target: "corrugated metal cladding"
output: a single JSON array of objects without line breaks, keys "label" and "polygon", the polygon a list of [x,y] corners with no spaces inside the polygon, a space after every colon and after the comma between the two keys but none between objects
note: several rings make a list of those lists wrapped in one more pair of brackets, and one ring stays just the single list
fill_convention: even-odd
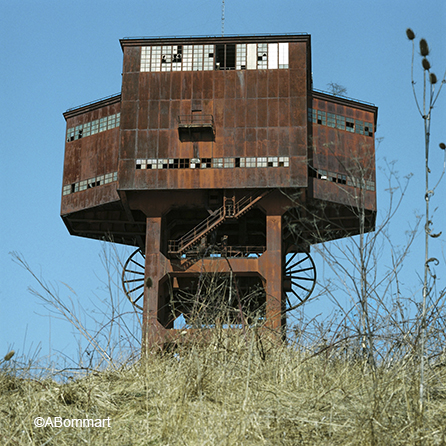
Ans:
[{"label": "corrugated metal cladding", "polygon": [[[310,83],[309,36],[293,36],[289,42],[262,39],[243,42],[241,38],[205,42],[190,40],[161,42],[143,41],[137,43],[123,41],[124,65],[122,91],[121,136],[119,172],[119,185],[122,190],[223,188],[276,187],[305,187],[307,183],[307,150],[308,132],[307,112]],[[146,165],[157,165],[148,170]]]}]

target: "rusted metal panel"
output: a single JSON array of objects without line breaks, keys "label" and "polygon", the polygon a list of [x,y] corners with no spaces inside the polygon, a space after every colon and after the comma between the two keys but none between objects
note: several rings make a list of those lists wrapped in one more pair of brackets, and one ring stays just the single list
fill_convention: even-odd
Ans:
[{"label": "rusted metal panel", "polygon": [[336,183],[326,180],[311,178],[312,188],[312,198],[326,202],[330,202],[345,205],[351,209],[355,209],[363,207],[364,210],[376,211],[376,197],[375,192],[366,190],[361,192],[356,187]]},{"label": "rusted metal panel", "polygon": [[116,96],[68,111],[64,115],[67,122],[67,134],[65,146],[65,152],[62,199],[61,204],[61,214],[64,215],[81,210],[102,205],[119,200],[116,193],[110,195],[108,184],[117,180],[116,175],[118,168],[120,105],[120,96]]},{"label": "rusted metal panel", "polygon": [[[276,331],[283,325],[284,277],[282,266],[286,253],[316,243],[358,233],[357,198],[362,193],[366,219],[366,230],[373,229],[376,210],[374,134],[377,110],[374,106],[311,91],[310,36],[253,36],[176,39],[133,39],[121,41],[124,57],[121,95],[65,114],[73,140],[66,143],[62,215],[70,233],[95,239],[109,233],[116,241],[145,248],[145,278],[153,285],[145,288],[144,311],[144,344],[170,337],[172,322],[170,317],[167,274],[173,274],[177,282],[190,286],[193,276],[202,272],[192,259],[204,247],[231,255],[222,263],[249,285],[248,275],[257,277],[264,288],[267,324]],[[87,138],[76,137],[77,129],[91,121],[105,122],[107,115],[121,113],[119,127],[98,132]],[[294,211],[301,230],[298,241],[283,235],[282,215],[290,216]],[[186,238],[191,245],[190,258],[178,260],[180,242]],[[218,272],[218,261],[207,256],[200,265]],[[234,258],[249,253],[251,248],[259,259]],[[319,219],[305,220],[305,210],[318,214]],[[236,208],[244,217],[236,221],[233,213]],[[217,228],[214,233],[208,228],[209,220]],[[203,56],[192,58],[192,49]]]}]

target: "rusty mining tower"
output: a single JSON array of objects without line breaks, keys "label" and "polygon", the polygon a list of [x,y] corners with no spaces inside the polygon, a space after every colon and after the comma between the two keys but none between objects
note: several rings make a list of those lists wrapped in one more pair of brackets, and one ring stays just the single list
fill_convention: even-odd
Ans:
[{"label": "rusty mining tower", "polygon": [[132,304],[143,311],[143,347],[173,340],[178,334],[173,322],[181,315],[190,322],[194,304],[190,296],[200,299],[202,279],[208,275],[230,276],[237,291],[237,300],[224,291],[221,296],[234,306],[234,315],[245,306],[251,311],[257,309],[267,328],[280,332],[286,322],[286,313],[307,301],[316,281],[316,271],[309,252],[312,244],[373,230],[376,212],[374,133],[378,109],[370,104],[312,90],[310,34],[280,35],[170,38],[125,38],[120,41],[123,52],[122,90],[120,94],[71,109],[64,113],[67,125],[61,210],[61,215],[70,234],[134,246],[135,250],[125,264],[122,278],[125,292]]}]

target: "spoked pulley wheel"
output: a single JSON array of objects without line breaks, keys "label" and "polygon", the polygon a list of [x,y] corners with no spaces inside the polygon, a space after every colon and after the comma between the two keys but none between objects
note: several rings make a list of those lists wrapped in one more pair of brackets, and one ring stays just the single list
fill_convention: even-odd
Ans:
[{"label": "spoked pulley wheel", "polygon": [[122,277],[122,286],[127,297],[134,306],[141,311],[143,310],[144,282],[145,258],[145,253],[140,249],[135,250],[127,260],[123,268]]},{"label": "spoked pulley wheel", "polygon": [[294,252],[288,254],[285,259],[284,273],[283,278],[283,290],[285,303],[284,310],[286,312],[294,310],[306,302],[313,292],[316,282],[316,270],[314,262],[310,255],[305,252]]}]

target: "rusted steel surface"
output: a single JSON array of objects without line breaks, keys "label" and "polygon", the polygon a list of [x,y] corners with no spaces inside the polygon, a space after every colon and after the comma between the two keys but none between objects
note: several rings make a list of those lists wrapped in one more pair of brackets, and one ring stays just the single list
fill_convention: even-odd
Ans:
[{"label": "rusted steel surface", "polygon": [[[228,188],[236,182],[239,187],[305,187],[307,183],[306,157],[307,153],[307,121],[306,114],[307,90],[310,68],[307,64],[308,37],[299,36],[289,47],[290,69],[278,70],[224,70],[165,72],[139,72],[140,49],[130,41],[123,41],[124,61],[122,100],[123,118],[121,122],[122,143],[120,150],[120,188],[129,190],[170,189]],[[170,169],[135,169],[135,159],[186,159],[190,161],[196,158],[214,160],[220,158],[255,158],[280,156],[289,158],[289,166],[266,169],[223,168],[192,169],[188,168]],[[215,140],[206,140],[201,133],[187,140],[180,140],[178,133],[178,116],[191,115],[197,112],[212,117],[215,133]],[[192,40],[177,43],[196,43]]]},{"label": "rusted steel surface", "polygon": [[[122,94],[67,111],[64,115],[67,123],[61,215],[71,234],[98,239],[109,237],[116,242],[139,247],[144,256],[144,267],[139,277],[144,277],[143,350],[179,337],[172,325],[180,313],[189,318],[190,304],[181,301],[181,289],[197,294],[196,279],[215,272],[225,277],[234,275],[237,285],[243,289],[255,285],[263,290],[255,305],[263,306],[267,326],[281,335],[285,322],[286,293],[292,290],[285,260],[289,253],[307,253],[312,244],[356,234],[361,230],[358,210],[363,209],[366,231],[373,230],[376,213],[376,193],[374,136],[378,109],[372,105],[312,90],[310,36],[306,35],[198,38],[122,39],[123,59]],[[180,301],[175,312],[171,303],[174,294]],[[315,277],[314,264],[308,268]],[[192,59],[192,51],[202,59]]]}]

